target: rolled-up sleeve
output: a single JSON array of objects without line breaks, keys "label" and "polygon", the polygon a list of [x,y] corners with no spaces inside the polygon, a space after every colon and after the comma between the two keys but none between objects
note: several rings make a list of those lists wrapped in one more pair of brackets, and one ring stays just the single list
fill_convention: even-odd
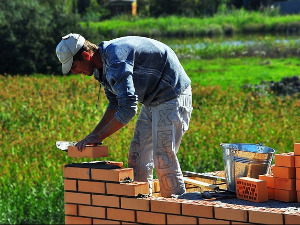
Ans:
[{"label": "rolled-up sleeve", "polygon": [[117,111],[115,115],[116,119],[122,124],[126,124],[136,115],[137,111],[138,98],[135,91],[132,74],[133,74],[133,66],[131,63],[121,62],[115,62],[109,66],[109,69],[107,75],[107,79],[110,85],[116,94],[115,97],[111,94],[107,95],[109,102],[109,108],[116,108],[116,101],[117,103]]},{"label": "rolled-up sleeve", "polygon": [[117,109],[118,107],[118,103],[117,96],[110,91],[109,92],[108,88],[104,88],[105,94],[109,102],[108,107],[109,108],[113,109]]}]

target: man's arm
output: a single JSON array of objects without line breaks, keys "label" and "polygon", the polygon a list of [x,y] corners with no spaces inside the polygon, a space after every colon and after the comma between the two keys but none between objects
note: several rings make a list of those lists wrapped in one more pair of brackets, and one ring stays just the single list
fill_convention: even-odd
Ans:
[{"label": "man's arm", "polygon": [[108,108],[107,109],[103,117],[92,132],[92,133],[87,136],[77,144],[77,148],[80,152],[84,149],[87,144],[95,144],[100,143],[106,138],[114,133],[120,129],[125,125],[119,122],[115,117],[116,109],[112,109]]},{"label": "man's arm", "polygon": [[97,134],[102,130],[103,130],[105,126],[106,126],[111,122],[109,121],[113,120],[114,116],[117,111],[117,109],[107,108],[101,120],[97,125],[93,131],[92,130],[91,134]]}]

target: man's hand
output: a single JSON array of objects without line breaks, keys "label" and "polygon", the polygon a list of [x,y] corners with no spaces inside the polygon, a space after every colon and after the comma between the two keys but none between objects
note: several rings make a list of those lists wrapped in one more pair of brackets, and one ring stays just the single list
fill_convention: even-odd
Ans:
[{"label": "man's hand", "polygon": [[90,133],[92,134],[87,135],[84,139],[80,141],[76,144],[78,151],[81,151],[85,149],[86,145],[96,145],[102,143],[102,140],[100,140],[98,135],[94,134]]}]

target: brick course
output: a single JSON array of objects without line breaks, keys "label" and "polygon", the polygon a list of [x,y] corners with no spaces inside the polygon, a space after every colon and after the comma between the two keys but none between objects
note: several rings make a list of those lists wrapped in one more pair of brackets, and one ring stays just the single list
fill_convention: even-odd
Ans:
[{"label": "brick course", "polygon": [[[135,224],[139,223],[156,224],[244,224],[249,224],[253,223],[266,224],[299,224],[300,213],[286,213],[281,209],[272,208],[268,209],[252,207],[251,206],[220,203],[208,200],[189,200],[172,198],[150,197],[139,195],[148,193],[148,183],[131,181],[123,182],[126,176],[120,176],[120,173],[125,174],[128,168],[114,169],[98,168],[92,163],[87,163],[82,166],[64,166],[65,211],[65,224]],[[269,194],[271,189],[275,196],[275,191],[277,190],[277,196],[286,196],[286,199],[279,199],[282,201],[297,199],[297,194],[296,190],[283,190],[271,188],[268,188]],[[102,175],[101,180],[94,176],[92,171],[97,171],[98,175],[104,172],[111,175],[107,180],[102,180],[104,176]],[[280,178],[281,185],[276,185],[282,187],[287,184],[284,179]],[[156,181],[156,193],[159,197],[159,182]],[[112,162],[116,165],[123,165],[117,162]],[[294,178],[295,184],[298,182]],[[115,171],[123,171],[118,173]]]}]

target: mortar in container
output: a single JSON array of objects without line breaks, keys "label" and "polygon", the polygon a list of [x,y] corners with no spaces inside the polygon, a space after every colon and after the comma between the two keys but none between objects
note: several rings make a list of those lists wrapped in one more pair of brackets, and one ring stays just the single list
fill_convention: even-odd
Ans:
[{"label": "mortar in container", "polygon": [[275,149],[265,146],[261,142],[260,144],[238,143],[224,143],[220,144],[223,151],[223,155],[225,175],[227,186],[228,191],[236,192],[236,186],[235,179],[241,177],[247,177],[254,178],[258,179],[261,174],[267,174],[270,168]]}]

